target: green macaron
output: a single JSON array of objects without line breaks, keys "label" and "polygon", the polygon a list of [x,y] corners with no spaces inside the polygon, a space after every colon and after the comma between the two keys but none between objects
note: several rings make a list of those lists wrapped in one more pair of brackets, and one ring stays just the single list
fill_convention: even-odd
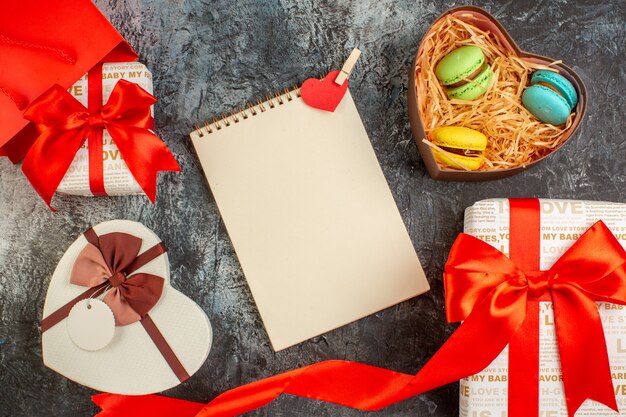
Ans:
[{"label": "green macaron", "polygon": [[467,45],[458,48],[452,51],[442,58],[436,67],[435,73],[440,82],[445,86],[448,97],[468,101],[474,100],[484,94],[487,90],[493,79],[494,73],[486,62],[485,56],[481,48],[471,45]]}]

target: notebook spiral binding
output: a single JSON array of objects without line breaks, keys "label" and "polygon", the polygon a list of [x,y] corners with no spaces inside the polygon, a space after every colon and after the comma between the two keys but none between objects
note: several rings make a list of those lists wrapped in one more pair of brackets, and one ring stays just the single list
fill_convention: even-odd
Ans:
[{"label": "notebook spiral binding", "polygon": [[300,88],[296,85],[290,89],[286,88],[281,92],[276,92],[272,95],[267,95],[264,102],[261,98],[257,98],[256,103],[252,102],[247,102],[245,106],[240,107],[239,110],[232,110],[230,114],[224,113],[220,118],[214,117],[211,121],[205,120],[202,126],[194,124],[195,131],[198,135],[201,138],[223,128],[228,127],[241,121],[282,105],[294,99],[294,97],[301,97],[300,92]]}]

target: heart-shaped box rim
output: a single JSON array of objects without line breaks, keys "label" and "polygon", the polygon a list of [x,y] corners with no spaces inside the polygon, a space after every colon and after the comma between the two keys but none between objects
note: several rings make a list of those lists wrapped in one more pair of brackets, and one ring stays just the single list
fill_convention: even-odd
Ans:
[{"label": "heart-shaped box rim", "polygon": [[547,57],[523,51],[519,47],[497,19],[484,9],[474,6],[459,6],[447,10],[436,19],[429,27],[420,43],[415,59],[409,73],[408,106],[409,119],[413,136],[421,156],[431,177],[437,180],[462,181],[479,181],[499,179],[514,175],[540,162],[554,154],[569,141],[578,128],[584,116],[587,106],[587,94],[585,86],[582,80],[571,68],[561,63],[552,66],[571,82],[577,91],[579,98],[576,108],[576,113],[572,125],[565,134],[565,140],[549,153],[542,157],[525,165],[512,168],[486,171],[465,171],[441,168],[437,163],[430,147],[421,141],[426,136],[417,102],[416,79],[416,73],[417,59],[423,47],[424,40],[435,24],[450,14],[457,16],[469,14],[479,22],[471,22],[482,29],[487,29],[502,40],[505,47],[513,52],[519,57],[530,62],[547,64],[556,61]]},{"label": "heart-shaped box rim", "polygon": [[[113,340],[108,346],[95,352],[83,351],[72,343],[66,329],[66,319],[63,320],[42,334],[42,353],[44,364],[67,378],[80,384],[97,390],[119,394],[136,395],[155,393],[177,386],[180,382],[161,354],[140,322],[117,327]],[[135,271],[154,274],[164,278],[163,294],[158,302],[148,313],[188,373],[192,375],[199,370],[206,360],[211,349],[213,333],[209,319],[204,312],[194,301],[171,286],[169,260],[166,252]],[[88,288],[69,283],[69,272],[76,258],[87,242],[82,233],[65,251],[55,269],[46,292],[43,314],[45,318]],[[140,223],[127,220],[113,220],[100,223],[92,228],[100,235],[113,232],[122,232],[143,238],[140,253],[162,241],[153,231]],[[126,374],[117,372],[120,365]]]}]

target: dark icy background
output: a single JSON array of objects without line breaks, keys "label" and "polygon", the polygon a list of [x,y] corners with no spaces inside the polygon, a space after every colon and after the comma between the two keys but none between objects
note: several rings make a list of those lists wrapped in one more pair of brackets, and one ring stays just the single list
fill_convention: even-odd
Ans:
[{"label": "dark icy background", "polygon": [[[228,388],[324,359],[356,360],[414,374],[454,330],[445,321],[441,271],[451,243],[462,227],[463,210],[477,200],[491,197],[528,196],[624,201],[626,183],[624,101],[625,3],[617,1],[476,1],[499,19],[523,49],[565,60],[586,82],[590,97],[587,117],[577,134],[561,151],[537,167],[508,179],[486,183],[447,183],[430,180],[412,140],[407,117],[407,75],[422,35],[433,20],[455,2],[377,0],[373,1],[252,0],[240,1],[163,0],[96,0],[97,5],[127,39],[154,74],[157,130],[177,157],[184,172],[160,175],[158,201],[152,206],[145,197],[89,198],[56,198],[57,214],[51,213],[29,185],[18,167],[0,159],[0,416],[91,416],[98,410],[90,401],[91,392],[42,366],[39,325],[48,281],[63,252],[83,230],[102,221],[119,218],[140,221],[154,230],[169,247],[173,285],[198,303],[207,312],[215,331],[214,345],[205,365],[189,381],[165,394],[194,401],[207,401]],[[232,247],[187,136],[195,122],[232,109],[248,99],[289,86],[339,66],[355,45],[364,52],[350,81],[353,96],[432,287],[429,293],[287,350],[273,353]],[[458,387],[454,384],[371,414],[383,416],[455,416],[458,409]],[[310,400],[284,397],[250,416],[364,416],[370,414]]]}]

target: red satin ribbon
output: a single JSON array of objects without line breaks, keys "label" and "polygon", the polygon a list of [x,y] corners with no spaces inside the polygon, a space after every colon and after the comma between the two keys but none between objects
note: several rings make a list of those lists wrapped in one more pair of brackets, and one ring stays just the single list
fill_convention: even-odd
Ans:
[{"label": "red satin ribbon", "polygon": [[27,153],[22,166],[22,170],[35,189],[49,206],[54,193],[67,171],[76,153],[88,137],[104,128],[108,131],[118,148],[130,171],[153,204],[156,197],[156,180],[158,171],[180,171],[180,167],[162,140],[150,132],[151,118],[150,108],[157,99],[135,84],[121,79],[114,88],[106,104],[92,113],[60,86],[55,85],[31,103],[24,113],[24,117],[37,125],[40,135]]},{"label": "red satin ribbon", "polygon": [[[522,325],[509,341],[508,382],[508,392],[513,394],[508,395],[508,417],[537,417],[539,408],[539,297],[531,297],[526,303],[526,317]],[[541,239],[540,204],[538,199],[510,199],[509,235],[515,237],[509,240],[509,258],[521,269],[525,271],[540,271],[540,245]],[[534,284],[537,280],[530,280],[528,284]],[[534,276],[541,277],[540,273]]]},{"label": "red satin ribbon", "polygon": [[[104,183],[103,139],[103,134],[104,128],[92,129],[88,137],[89,184],[91,192],[95,196],[107,196]],[[103,104],[102,79],[102,70],[103,64],[99,63],[90,70],[87,75],[88,87],[88,109],[91,114],[97,114]]]},{"label": "red satin ribbon", "polygon": [[[239,387],[222,394],[206,405],[158,396],[130,397],[107,394],[96,395],[93,399],[103,410],[97,417],[118,417],[131,414],[135,416],[224,417],[235,416],[265,405],[283,393],[330,402],[363,410],[376,410],[413,396],[477,373],[487,367],[514,338],[519,337],[516,333],[527,328],[527,316],[537,313],[532,306],[540,299],[551,298],[553,303],[568,415],[573,416],[584,400],[589,398],[602,403],[617,411],[603,331],[596,301],[626,304],[626,252],[608,228],[600,221],[594,225],[547,271],[525,271],[496,249],[472,236],[461,234],[452,247],[444,274],[447,312],[449,321],[465,320],[417,375],[413,376],[349,361],[325,361]],[[537,224],[539,205],[529,200],[513,201],[511,212],[511,250],[517,254],[529,250],[537,256],[539,242],[524,242],[523,238],[539,236],[537,232],[525,229]],[[524,394],[537,392],[535,388],[508,396],[530,401],[534,408],[522,407],[512,411],[517,415],[538,416],[538,399],[524,398]],[[528,338],[519,342],[528,346],[539,342],[531,320]],[[528,265],[537,261],[533,254],[521,262]],[[521,227],[520,237],[514,235]]]}]

